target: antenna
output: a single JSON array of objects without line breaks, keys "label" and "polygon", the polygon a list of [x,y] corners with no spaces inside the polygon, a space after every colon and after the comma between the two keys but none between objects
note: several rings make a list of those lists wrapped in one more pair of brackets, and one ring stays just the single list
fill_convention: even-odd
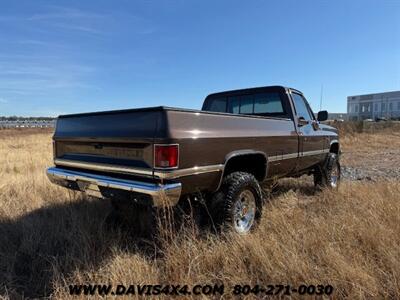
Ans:
[{"label": "antenna", "polygon": [[323,84],[321,84],[320,100],[320,104],[319,111],[323,110],[322,109],[322,105],[323,93]]}]

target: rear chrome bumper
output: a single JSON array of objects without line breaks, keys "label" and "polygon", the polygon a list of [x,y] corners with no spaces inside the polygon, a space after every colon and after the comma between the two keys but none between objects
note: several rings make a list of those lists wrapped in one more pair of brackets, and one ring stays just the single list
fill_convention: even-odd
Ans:
[{"label": "rear chrome bumper", "polygon": [[160,184],[114,178],[114,177],[92,174],[84,172],[68,170],[56,167],[47,168],[47,175],[51,182],[66,187],[76,186],[81,191],[97,197],[104,197],[102,192],[103,188],[119,190],[143,194],[151,196],[153,201],[152,205],[160,207],[173,206],[177,204],[179,200],[182,188],[180,183]]}]

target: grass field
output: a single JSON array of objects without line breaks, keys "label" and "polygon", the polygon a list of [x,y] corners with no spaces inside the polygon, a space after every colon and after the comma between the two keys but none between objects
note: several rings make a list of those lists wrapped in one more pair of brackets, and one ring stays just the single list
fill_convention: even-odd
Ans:
[{"label": "grass field", "polygon": [[[157,246],[140,243],[125,231],[105,229],[104,221],[111,208],[107,201],[90,199],[50,184],[45,175],[45,168],[52,164],[51,133],[35,130],[29,131],[5,130],[0,132],[0,295],[6,298],[49,296],[60,299],[77,298],[68,294],[68,285],[92,283],[109,284],[164,284],[168,283],[187,284],[224,283],[226,288],[238,284],[289,284],[295,286],[301,284],[329,284],[334,286],[334,298],[375,298],[400,299],[400,180],[344,181],[339,192],[322,191],[314,194],[310,180],[285,180],[280,182],[271,201],[265,206],[260,226],[254,234],[247,236],[200,234],[191,227]],[[344,164],[361,163],[364,156],[348,157],[345,153],[364,153],[368,159],[371,153],[398,151],[400,144],[399,131],[384,131],[372,134],[356,133],[343,137]],[[228,291],[224,298],[230,298]]]}]

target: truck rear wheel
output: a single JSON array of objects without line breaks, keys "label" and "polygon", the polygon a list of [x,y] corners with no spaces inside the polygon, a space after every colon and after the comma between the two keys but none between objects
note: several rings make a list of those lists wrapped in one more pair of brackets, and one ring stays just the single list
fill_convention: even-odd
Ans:
[{"label": "truck rear wheel", "polygon": [[337,153],[330,153],[329,154],[325,163],[322,167],[316,169],[314,173],[314,182],[317,187],[327,187],[333,189],[337,189],[340,183],[341,177],[341,168]]},{"label": "truck rear wheel", "polygon": [[210,213],[212,217],[214,225],[217,230],[226,229],[231,229],[240,234],[246,234],[255,228],[261,216],[262,210],[262,193],[258,182],[255,177],[251,174],[243,172],[234,172],[225,177],[219,191],[215,193],[211,200],[210,206]]}]

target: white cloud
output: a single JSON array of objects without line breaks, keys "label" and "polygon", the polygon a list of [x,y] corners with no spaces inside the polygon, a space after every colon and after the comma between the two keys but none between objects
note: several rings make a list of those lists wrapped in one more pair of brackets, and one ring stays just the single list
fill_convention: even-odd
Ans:
[{"label": "white cloud", "polygon": [[[20,15],[0,15],[0,22],[27,22],[24,24],[35,23],[35,28],[42,26],[48,27],[51,23],[51,27],[56,27],[67,30],[81,31],[81,32],[93,34],[97,34],[104,33],[100,29],[106,20],[110,19],[111,15],[100,14],[81,10],[80,9],[56,6],[48,6],[44,12],[31,15],[32,16]],[[34,43],[38,44],[35,40]]]},{"label": "white cloud", "polygon": [[80,10],[80,9],[66,7],[54,6],[50,6],[50,11],[45,13],[34,14],[34,15],[28,18],[28,20],[39,20],[62,19],[85,19],[104,18],[105,16],[101,14],[94,13]]},{"label": "white cloud", "polygon": [[69,30],[79,31],[88,33],[97,34],[102,34],[103,32],[99,30],[93,28],[89,26],[85,26],[75,25],[61,23],[59,24],[55,24],[57,27]]},{"label": "white cloud", "polygon": [[[1,90],[6,93],[5,97],[10,94],[26,95],[39,94],[44,94],[51,90],[56,90],[63,91],[75,89],[83,89],[98,90],[99,88],[91,83],[91,79],[97,68],[90,65],[79,64],[60,58],[47,58],[43,59],[39,57],[32,56],[11,58],[11,56],[6,59],[0,56],[0,68],[2,71],[0,74],[0,82]],[[4,98],[0,103],[6,103]]]}]

